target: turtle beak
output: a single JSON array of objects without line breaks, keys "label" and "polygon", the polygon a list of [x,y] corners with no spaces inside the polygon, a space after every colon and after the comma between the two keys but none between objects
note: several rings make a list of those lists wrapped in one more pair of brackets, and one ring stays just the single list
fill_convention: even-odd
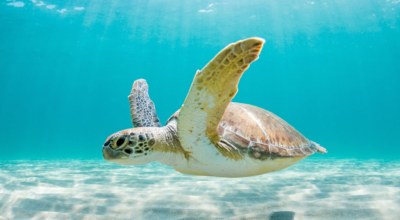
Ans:
[{"label": "turtle beak", "polygon": [[107,160],[111,159],[111,154],[112,156],[111,150],[108,148],[110,147],[104,146],[102,151],[103,155],[103,157],[106,161]]},{"label": "turtle beak", "polygon": [[108,146],[104,146],[102,151],[103,155],[103,158],[106,160],[113,160],[120,159],[125,155],[122,152],[114,150],[110,147]]}]

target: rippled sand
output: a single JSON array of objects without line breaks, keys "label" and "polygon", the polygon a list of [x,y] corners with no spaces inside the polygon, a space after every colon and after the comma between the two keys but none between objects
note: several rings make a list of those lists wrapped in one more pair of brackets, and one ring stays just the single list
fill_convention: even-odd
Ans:
[{"label": "rippled sand", "polygon": [[101,161],[62,160],[56,161],[0,161],[0,219],[207,219],[312,219],[397,219],[400,207],[400,161],[352,160],[308,159],[286,170],[260,176],[234,179],[189,176],[178,173],[172,169],[158,164],[152,164],[138,167],[132,166],[120,166]]}]

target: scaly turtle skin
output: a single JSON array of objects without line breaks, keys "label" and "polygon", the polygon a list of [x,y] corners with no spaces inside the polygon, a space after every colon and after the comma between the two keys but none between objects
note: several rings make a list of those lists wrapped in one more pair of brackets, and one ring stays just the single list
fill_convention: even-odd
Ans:
[{"label": "scaly turtle skin", "polygon": [[172,166],[178,171],[186,174],[231,177],[252,176],[283,169],[316,152],[327,153],[324,148],[306,138],[286,122],[272,113],[252,105],[230,102],[237,92],[237,86],[242,75],[252,62],[256,60],[262,48],[264,40],[259,38],[250,38],[228,45],[201,70],[197,72],[187,96],[181,109],[171,116],[166,126],[161,127],[154,105],[148,94],[148,86],[145,80],[141,79],[134,82],[129,98],[132,122],[135,127],[117,132],[108,137],[103,147],[103,155],[105,159],[121,164],[140,164],[156,161]]}]

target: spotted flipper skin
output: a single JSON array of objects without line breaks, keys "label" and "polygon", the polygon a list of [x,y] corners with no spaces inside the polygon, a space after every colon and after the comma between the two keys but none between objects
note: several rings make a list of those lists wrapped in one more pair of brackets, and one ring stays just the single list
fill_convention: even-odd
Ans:
[{"label": "spotted flipper skin", "polygon": [[128,97],[130,105],[130,108],[132,123],[134,127],[160,127],[161,124],[157,115],[156,111],[155,106],[148,93],[148,85],[145,79],[137,79],[133,84],[131,92]]}]

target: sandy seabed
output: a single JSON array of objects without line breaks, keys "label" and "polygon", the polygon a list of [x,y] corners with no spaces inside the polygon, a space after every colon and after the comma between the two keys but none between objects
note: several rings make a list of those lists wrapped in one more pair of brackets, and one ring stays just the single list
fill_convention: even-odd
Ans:
[{"label": "sandy seabed", "polygon": [[327,159],[317,159],[309,158],[283,171],[252,177],[231,179],[227,178],[191,176],[181,174],[168,167],[154,163],[143,166],[121,166],[98,160],[44,160],[0,161],[0,219],[208,219],[271,219],[275,220],[312,219],[398,219],[400,212],[400,161]]}]

